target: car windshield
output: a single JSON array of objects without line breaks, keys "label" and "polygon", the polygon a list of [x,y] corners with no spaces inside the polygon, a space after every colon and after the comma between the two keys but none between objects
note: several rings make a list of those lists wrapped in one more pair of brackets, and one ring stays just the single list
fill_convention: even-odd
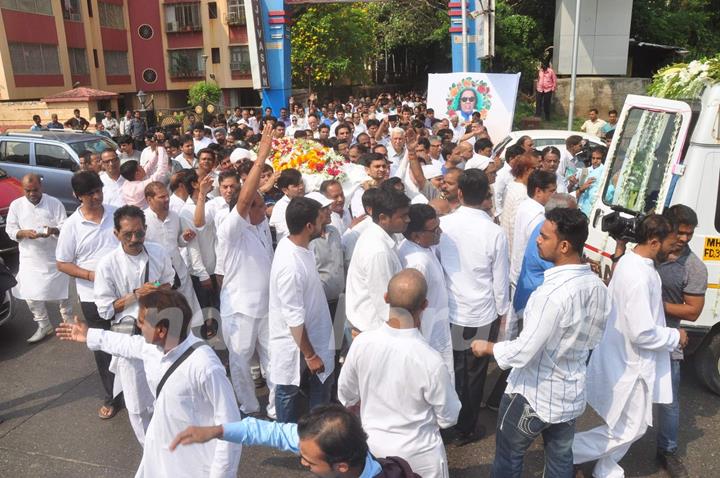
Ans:
[{"label": "car windshield", "polygon": [[610,206],[620,206],[634,211],[647,213],[655,209],[667,179],[666,171],[670,163],[670,159],[679,132],[682,116],[678,114],[660,111],[651,111],[633,107],[628,114],[623,126],[623,130],[617,134],[617,145],[613,156],[606,161],[611,164],[610,174],[603,195],[603,201]]},{"label": "car windshield", "polygon": [[69,145],[77,154],[79,156],[83,153],[88,150],[92,152],[99,153],[108,148],[117,149],[117,145],[110,139],[102,137],[95,138],[71,143]]}]

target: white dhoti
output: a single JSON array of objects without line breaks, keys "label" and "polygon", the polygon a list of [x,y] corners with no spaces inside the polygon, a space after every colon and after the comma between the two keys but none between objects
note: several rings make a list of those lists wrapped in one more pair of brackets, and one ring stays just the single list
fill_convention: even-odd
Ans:
[{"label": "white dhoti", "polygon": [[633,443],[643,436],[647,429],[647,403],[650,399],[647,387],[641,379],[635,383],[631,394],[614,427],[605,424],[587,431],[575,434],[573,445],[573,455],[575,464],[598,460],[592,473],[595,478],[621,478],[625,477],[624,470],[618,464]]},{"label": "white dhoti", "polygon": [[142,360],[136,359],[129,359],[114,356],[111,362],[110,369],[115,375],[114,396],[122,391],[131,426],[140,444],[144,446],[145,433],[152,417],[154,398],[149,388],[145,374]]},{"label": "white dhoti", "polygon": [[29,309],[33,315],[34,320],[38,323],[38,326],[50,326],[50,321],[47,309],[47,302],[58,303],[61,317],[64,322],[72,323],[73,315],[73,307],[71,299],[47,300],[49,301],[25,299]]},{"label": "white dhoti", "polygon": [[260,363],[265,375],[269,393],[269,403],[267,409],[267,416],[275,417],[275,387],[270,378],[270,366],[268,346],[269,340],[268,318],[255,318],[239,313],[221,317],[222,336],[229,352],[229,365],[232,382],[237,398],[240,403],[240,410],[245,414],[256,413],[261,409],[255,393],[255,385],[251,373],[251,364],[256,349]]},{"label": "white dhoti", "polygon": [[399,456],[407,461],[414,473],[424,478],[449,478],[448,462],[444,446],[441,441],[439,445],[427,451],[421,453],[408,450],[407,451],[388,448],[383,448],[376,450],[376,447],[370,447],[371,453],[375,456],[381,457],[392,456]]}]

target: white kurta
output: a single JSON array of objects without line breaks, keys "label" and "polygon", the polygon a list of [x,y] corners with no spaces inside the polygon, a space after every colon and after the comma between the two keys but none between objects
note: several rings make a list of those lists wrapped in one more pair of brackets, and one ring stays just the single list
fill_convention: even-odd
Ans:
[{"label": "white kurta", "polygon": [[376,456],[401,456],[409,462],[413,470],[425,478],[447,477],[447,461],[439,429],[450,427],[456,423],[461,406],[449,373],[438,352],[431,348],[417,329],[394,329],[383,323],[378,329],[363,333],[354,339],[341,371],[338,384],[338,398],[343,405],[348,406],[360,403],[362,425],[367,434],[370,451]]},{"label": "white kurta", "polygon": [[528,196],[518,207],[515,218],[513,247],[511,252],[510,271],[510,279],[511,285],[515,286],[521,271],[522,263],[525,252],[530,236],[539,223],[544,221],[544,206]]},{"label": "white kurta", "polygon": [[671,403],[672,391],[670,369],[670,352],[677,347],[679,340],[679,330],[666,327],[662,298],[661,281],[652,261],[629,251],[620,259],[608,288],[613,299],[613,308],[601,343],[593,352],[588,368],[588,402],[611,427],[615,425],[623,410],[634,398],[631,394],[636,382],[643,381],[648,391],[644,417],[637,417],[638,421],[644,419],[647,425],[652,425],[652,403]]},{"label": "white kurta", "polygon": [[508,242],[508,250],[512,252],[513,244],[515,219],[519,205],[527,198],[527,185],[513,180],[507,187],[503,200],[502,211],[500,215],[500,223],[506,235]]},{"label": "white kurta", "polygon": [[[206,443],[183,447],[175,452],[170,452],[168,446],[177,435],[189,426],[206,426],[240,421],[240,416],[233,391],[227,378],[224,366],[210,347],[202,346],[193,352],[172,374],[164,385],[159,397],[155,397],[154,412],[146,433],[142,460],[136,474],[137,478],[176,477],[195,477],[232,478],[236,476],[242,448],[241,445],[219,440],[212,440]],[[88,332],[87,345],[92,350],[100,350],[125,359],[141,361],[147,380],[147,384],[154,396],[158,384],[168,369],[190,346],[201,344],[201,340],[190,334],[185,341],[166,353],[154,345],[146,343],[142,336],[129,336],[91,328]]]},{"label": "white kurta", "polygon": [[290,202],[290,198],[284,194],[283,197],[275,203],[269,221],[270,226],[274,227],[276,232],[276,238],[278,244],[282,238],[289,236],[289,233],[285,217],[287,208]]},{"label": "white kurta", "polygon": [[375,329],[388,320],[389,305],[383,300],[390,279],[402,269],[402,265],[395,249],[396,245],[394,239],[377,224],[370,222],[356,243],[349,266],[346,283],[346,316],[351,325],[362,332]]},{"label": "white kurta", "polygon": [[270,279],[269,327],[270,341],[271,378],[274,384],[300,386],[301,370],[303,362],[299,348],[292,336],[290,327],[303,326],[316,354],[320,357],[325,367],[324,372],[317,375],[322,383],[333,373],[335,352],[334,347],[334,337],[331,318],[320,278],[315,265],[315,259],[312,252],[306,248],[295,245],[289,238],[285,238],[278,244],[272,264]]},{"label": "white kurta", "polygon": [[425,278],[428,286],[427,296],[428,306],[423,312],[420,329],[422,334],[431,346],[441,355],[454,383],[454,368],[448,309],[448,294],[443,269],[436,255],[432,249],[423,247],[407,239],[401,243],[398,253],[404,268],[414,268],[421,272]]},{"label": "white kurta", "polygon": [[121,190],[122,186],[126,181],[122,176],[119,176],[117,180],[113,180],[106,172],[101,172],[100,177],[103,183],[103,204],[110,205],[118,208],[126,204],[123,199]]},{"label": "white kurta", "polygon": [[188,244],[185,250],[186,254],[185,260],[188,265],[190,274],[197,277],[202,281],[206,280],[213,274],[215,274],[216,260],[216,233],[214,225],[212,221],[206,223],[203,227],[199,228],[194,226],[194,214],[196,205],[191,196],[188,198],[185,205],[180,214],[181,224],[185,227],[191,228],[195,232],[196,236]]},{"label": "white kurta", "polygon": [[54,234],[47,238],[30,239],[26,238],[18,240],[17,236],[18,230],[36,230],[51,227],[61,229],[67,217],[65,208],[59,200],[44,193],[37,205],[32,204],[26,197],[21,197],[13,201],[10,205],[7,217],[6,232],[10,239],[18,242],[19,254],[19,269],[16,278],[18,283],[12,292],[15,297],[24,300],[34,300],[43,301],[67,299],[69,279],[67,275],[58,271],[55,257],[58,239]]}]

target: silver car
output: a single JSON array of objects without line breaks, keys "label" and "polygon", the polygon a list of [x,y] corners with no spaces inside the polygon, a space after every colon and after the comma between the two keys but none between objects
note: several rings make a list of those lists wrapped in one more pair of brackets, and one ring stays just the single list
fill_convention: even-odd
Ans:
[{"label": "silver car", "polygon": [[8,132],[0,135],[0,166],[7,174],[20,180],[25,174],[32,172],[41,175],[44,192],[61,200],[69,214],[75,210],[79,203],[73,194],[70,179],[79,168],[79,157],[84,151],[101,152],[107,148],[117,149],[117,145],[111,139],[97,135],[79,132],[54,130],[52,131],[24,132]]}]

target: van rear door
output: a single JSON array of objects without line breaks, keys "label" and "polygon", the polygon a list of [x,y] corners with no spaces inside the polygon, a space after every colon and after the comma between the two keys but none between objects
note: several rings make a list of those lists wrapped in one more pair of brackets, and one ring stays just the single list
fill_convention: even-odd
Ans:
[{"label": "van rear door", "polygon": [[615,241],[601,230],[602,218],[612,211],[611,206],[619,206],[637,213],[662,212],[667,197],[682,172],[682,153],[688,140],[692,113],[690,106],[684,102],[644,96],[628,95],[625,103],[605,161],[605,170],[600,189],[590,214],[590,233],[585,248],[585,256],[600,263],[601,277],[609,280],[611,269],[611,256],[615,249]]}]

